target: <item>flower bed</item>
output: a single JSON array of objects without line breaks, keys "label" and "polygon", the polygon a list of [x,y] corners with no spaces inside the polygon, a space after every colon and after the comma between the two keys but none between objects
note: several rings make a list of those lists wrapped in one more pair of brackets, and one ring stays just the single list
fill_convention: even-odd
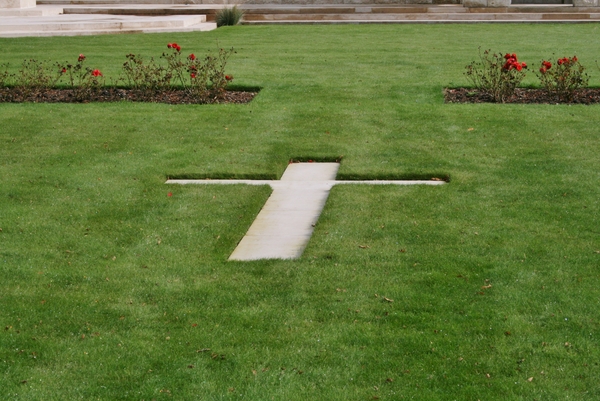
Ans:
[{"label": "flower bed", "polygon": [[257,92],[231,91],[227,90],[228,85],[233,79],[233,75],[225,73],[227,60],[235,51],[221,49],[214,55],[208,55],[203,58],[198,57],[193,53],[183,57],[181,46],[176,43],[168,43],[166,52],[159,57],[166,62],[166,66],[155,62],[153,58],[146,60],[140,55],[128,54],[122,68],[122,75],[107,86],[105,76],[99,69],[86,66],[86,55],[80,54],[75,63],[55,63],[32,59],[23,61],[18,73],[10,73],[8,64],[0,72],[0,102],[60,102],[75,103],[129,101],[178,104],[233,103],[247,103],[255,96]]},{"label": "flower bed", "polygon": [[540,81],[541,89],[532,89],[518,88],[526,75],[528,66],[525,62],[519,62],[515,53],[493,53],[488,49],[482,53],[480,48],[479,61],[475,61],[466,66],[465,75],[475,88],[457,88],[444,90],[446,102],[455,103],[481,103],[485,102],[506,103],[531,103],[554,104],[558,103],[589,104],[600,103],[600,89],[587,88],[589,77],[576,56],[559,58],[555,64],[546,60],[542,60],[539,71],[534,72]]},{"label": "flower bed", "polygon": [[151,93],[134,89],[108,87],[93,89],[87,92],[85,97],[81,97],[73,89],[51,88],[24,92],[18,88],[6,88],[0,88],[0,103],[20,103],[24,102],[39,103],[78,103],[127,101],[136,102],[149,102],[173,104],[199,104],[232,103],[240,104],[250,102],[256,95],[257,91],[226,91],[213,98],[201,98],[181,89],[169,89],[161,90]]},{"label": "flower bed", "polygon": [[[549,93],[543,89],[538,89],[516,88],[513,94],[502,103],[513,104],[585,104],[587,105],[600,103],[600,89],[596,88],[586,88],[574,90],[572,99],[566,103],[555,95]],[[444,93],[446,103],[495,103],[496,101],[488,94],[477,89],[469,88],[445,88]]]}]

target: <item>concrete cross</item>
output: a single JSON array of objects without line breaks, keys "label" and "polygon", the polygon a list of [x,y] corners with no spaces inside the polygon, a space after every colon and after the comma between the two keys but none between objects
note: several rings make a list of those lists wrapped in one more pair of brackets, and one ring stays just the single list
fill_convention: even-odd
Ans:
[{"label": "concrete cross", "polygon": [[358,184],[381,185],[442,185],[444,181],[426,180],[336,181],[335,179],[340,163],[293,163],[288,166],[280,180],[180,180],[176,179],[168,180],[166,184],[229,184],[270,185],[273,191],[248,231],[229,258],[229,260],[245,261],[263,259],[296,259],[300,257],[308,243],[331,189],[335,185]]}]

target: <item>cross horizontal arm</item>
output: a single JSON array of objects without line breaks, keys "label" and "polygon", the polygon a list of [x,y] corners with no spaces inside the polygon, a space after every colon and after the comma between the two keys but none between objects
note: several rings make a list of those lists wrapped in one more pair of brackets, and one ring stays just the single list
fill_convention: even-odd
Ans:
[{"label": "cross horizontal arm", "polygon": [[182,185],[195,184],[212,185],[210,184],[231,185],[239,184],[260,186],[261,185],[269,185],[272,189],[281,188],[288,188],[297,186],[308,187],[319,187],[330,188],[336,185],[427,185],[442,185],[446,182],[437,180],[334,180],[312,181],[305,181],[259,180],[216,179],[203,179],[199,180],[189,179],[171,179],[166,181],[166,184],[178,184]]},{"label": "cross horizontal arm", "polygon": [[170,179],[166,181],[166,184],[178,184],[182,185],[193,184],[235,184],[258,185],[270,185],[276,181],[272,180],[248,180],[226,179]]}]

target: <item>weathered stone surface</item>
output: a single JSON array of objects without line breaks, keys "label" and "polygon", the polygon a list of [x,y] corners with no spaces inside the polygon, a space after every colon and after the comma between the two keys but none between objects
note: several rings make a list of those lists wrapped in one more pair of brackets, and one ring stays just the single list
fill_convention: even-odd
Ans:
[{"label": "weathered stone surface", "polygon": [[507,7],[511,5],[511,0],[464,0],[462,4],[466,7],[485,7],[494,8]]},{"label": "weathered stone surface", "polygon": [[0,9],[17,9],[32,8],[36,6],[36,0],[0,0]]},{"label": "weathered stone surface", "polygon": [[464,0],[462,4],[466,7],[471,7],[475,8],[480,7],[487,7],[487,0]]},{"label": "weathered stone surface", "polygon": [[576,7],[597,7],[600,5],[599,0],[573,0],[573,5]]}]

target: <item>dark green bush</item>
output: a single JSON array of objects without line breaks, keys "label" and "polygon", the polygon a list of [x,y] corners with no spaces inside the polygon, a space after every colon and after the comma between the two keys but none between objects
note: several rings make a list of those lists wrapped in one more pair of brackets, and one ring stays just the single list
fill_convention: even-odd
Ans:
[{"label": "dark green bush", "polygon": [[225,26],[233,26],[239,24],[239,23],[243,16],[244,12],[236,6],[231,7],[233,8],[226,7],[220,10],[216,14],[216,22],[218,27]]}]

